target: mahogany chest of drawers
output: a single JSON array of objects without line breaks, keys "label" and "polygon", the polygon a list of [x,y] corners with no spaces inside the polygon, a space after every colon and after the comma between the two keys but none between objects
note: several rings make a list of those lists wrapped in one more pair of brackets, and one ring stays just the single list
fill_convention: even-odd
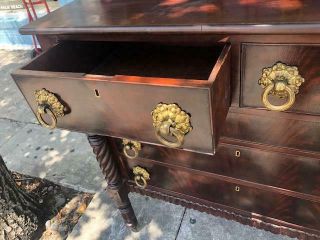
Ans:
[{"label": "mahogany chest of drawers", "polygon": [[22,34],[36,34],[44,52],[12,74],[15,81],[42,125],[49,128],[57,127],[86,133],[108,184],[108,192],[115,202],[128,226],[135,230],[137,223],[128,195],[129,191],[137,192],[274,232],[302,239],[320,239],[320,15],[317,9],[320,3],[313,1],[170,1],[143,0],[135,1],[92,1],[78,0],[21,29]]}]

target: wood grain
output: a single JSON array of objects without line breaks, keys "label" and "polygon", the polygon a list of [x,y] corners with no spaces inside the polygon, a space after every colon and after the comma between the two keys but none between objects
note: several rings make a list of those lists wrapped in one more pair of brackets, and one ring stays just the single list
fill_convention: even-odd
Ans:
[{"label": "wood grain", "polygon": [[137,229],[137,220],[130,201],[128,195],[128,190],[121,177],[118,168],[117,164],[112,152],[112,148],[110,146],[106,137],[97,135],[88,135],[88,140],[91,146],[96,157],[105,179],[108,183],[107,189],[109,197],[111,197],[115,203],[123,218],[127,226],[134,231],[138,230]]},{"label": "wood grain", "polygon": [[[263,189],[268,188],[274,191],[305,199],[311,199],[320,203],[319,173],[320,169],[320,159],[281,153],[271,150],[265,150],[262,145],[259,149],[250,147],[232,144],[220,143],[214,156],[181,150],[143,144],[137,159],[140,159],[164,166],[173,167],[177,167],[181,169],[193,169],[208,173],[212,173],[217,178],[223,179],[226,177],[234,178],[229,180],[235,182],[243,180],[244,184],[251,185],[255,183],[263,184],[265,186],[256,186]],[[121,154],[121,158],[127,159],[122,153],[123,146],[121,139],[117,141],[117,151]],[[245,182],[249,180],[252,184]]]},{"label": "wood grain", "polygon": [[[127,161],[129,170],[136,166],[140,166],[145,168],[150,174],[150,181],[148,181],[148,185],[197,198],[224,205],[250,212],[281,220],[293,224],[302,226],[313,229],[320,229],[320,221],[319,216],[320,212],[320,203],[315,203],[273,192],[262,190],[252,187],[248,187],[241,184],[230,183],[211,177],[205,176],[200,173],[196,173],[180,169],[161,166],[147,161],[131,160]],[[237,186],[240,191],[235,191]],[[130,180],[133,178],[132,172]]]},{"label": "wood grain", "polygon": [[281,234],[289,236],[293,238],[297,238],[303,240],[316,240],[320,239],[320,232],[317,230],[295,225],[282,221],[257,214],[253,214],[242,210],[223,205],[192,197],[185,194],[181,194],[175,193],[171,191],[150,186],[146,189],[142,189],[136,186],[129,182],[130,191],[156,198],[176,204],[189,208],[192,208],[202,212],[204,212],[227,219],[239,222],[243,224],[266,230],[271,232],[275,234]]},{"label": "wood grain", "polygon": [[318,153],[320,152],[320,143],[319,139],[320,133],[320,122],[317,120],[306,121],[301,119],[292,118],[284,115],[285,113],[268,114],[268,112],[264,111],[259,114],[255,114],[250,111],[243,111],[239,112],[229,112],[225,126],[223,136],[235,139],[239,139],[251,142],[255,142],[280,147],[291,148]]},{"label": "wood grain", "polygon": [[[34,111],[33,90],[44,87],[54,92],[68,105],[70,112],[63,119],[59,119],[59,126],[72,130],[129,138],[142,141],[143,147],[138,159],[129,161],[122,155],[115,139],[108,137],[108,145],[103,139],[103,148],[112,149],[112,159],[118,167],[117,175],[123,180],[133,179],[127,165],[141,164],[149,169],[152,175],[152,185],[145,190],[138,189],[128,182],[131,190],[214,214],[274,232],[302,239],[319,239],[319,197],[320,121],[318,101],[319,93],[318,82],[318,48],[320,41],[320,2],[291,0],[253,1],[233,0],[229,1],[213,0],[208,1],[144,0],[132,1],[78,0],[22,28],[21,32],[25,34],[36,34],[43,49],[48,51],[14,74],[15,79]],[[291,111],[281,113],[264,110],[260,102],[261,88],[257,84],[260,69],[279,60],[298,65],[307,81],[302,88]],[[169,149],[159,145],[154,138],[149,115],[155,104],[162,100],[180,102],[182,107],[192,114],[192,123],[194,130],[187,135],[184,149]],[[136,48],[147,43],[165,47],[153,52],[158,56],[152,58],[147,48],[139,52]],[[169,45],[176,47],[166,59],[163,54]],[[94,42],[94,48],[82,48],[86,41]],[[231,46],[231,50],[217,46],[218,41]],[[111,76],[120,71],[129,76]],[[191,52],[199,53],[197,59],[192,59]],[[224,120],[231,100],[231,104],[225,125]],[[94,89],[99,90],[101,96],[96,98]],[[131,54],[137,54],[139,61],[132,59]],[[240,192],[233,191],[235,186],[240,186]],[[236,151],[240,151],[240,156],[235,156]],[[198,49],[192,52],[190,46]],[[114,50],[115,54],[107,59]]]},{"label": "wood grain", "polygon": [[138,0],[140,1],[120,0],[107,1],[99,0],[79,0],[53,12],[35,22],[28,24],[19,31],[24,34],[65,34],[118,33],[143,33],[158,32],[165,33],[207,32],[220,34],[225,33],[230,34],[234,33],[257,34],[266,33],[270,34],[281,33],[310,34],[319,33],[319,26],[320,16],[318,10],[320,6],[318,1],[307,0],[303,1],[295,0],[257,1],[229,0],[230,1],[216,0],[183,1],[171,0]]},{"label": "wood grain", "polygon": [[[246,107],[261,108],[265,108],[261,100],[262,89],[258,82],[261,76],[263,68],[270,67],[276,63],[281,62],[291,66],[295,66],[298,68],[300,75],[306,80],[301,86],[297,95],[294,105],[287,111],[307,114],[320,115],[320,103],[320,64],[319,60],[320,54],[320,45],[307,45],[301,44],[297,45],[291,44],[242,44],[242,67],[241,71],[242,75],[241,81],[242,85],[241,98],[241,106]],[[277,105],[283,104],[284,100],[281,100],[275,97],[268,97]]]},{"label": "wood grain", "polygon": [[[80,43],[69,42],[54,47],[26,65],[20,70],[13,73],[13,77],[35,113],[37,109],[34,94],[34,90],[44,88],[58,95],[61,100],[68,105],[70,112],[58,120],[58,127],[84,132],[131,138],[146,142],[160,144],[154,132],[151,113],[158,103],[176,103],[185,111],[191,115],[191,124],[193,129],[185,138],[183,148],[208,153],[214,153],[220,135],[217,129],[221,129],[225,120],[229,105],[229,83],[229,46],[198,47],[190,46],[134,44]],[[95,96],[97,91],[100,96]],[[191,79],[196,77],[200,79]]]}]

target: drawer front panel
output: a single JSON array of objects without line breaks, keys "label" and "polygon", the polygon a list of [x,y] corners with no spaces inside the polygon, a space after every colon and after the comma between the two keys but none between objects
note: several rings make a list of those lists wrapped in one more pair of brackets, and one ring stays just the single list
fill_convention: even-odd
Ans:
[{"label": "drawer front panel", "polygon": [[[210,107],[210,98],[209,89],[205,88],[171,87],[166,87],[138,84],[131,84],[112,81],[98,81],[60,77],[39,77],[24,75],[14,75],[16,82],[23,93],[34,112],[36,112],[38,106],[34,94],[35,90],[44,88],[58,95],[65,104],[70,109],[70,113],[58,119],[57,126],[62,128],[79,131],[93,133],[104,134],[113,136],[126,137],[142,140],[146,142],[159,143],[155,135],[151,113],[158,103],[177,103],[180,107],[191,115],[191,124],[194,129],[185,136],[183,148],[206,152],[213,152],[213,146]],[[99,97],[96,96],[95,90],[99,91]]]},{"label": "drawer front panel", "polygon": [[[14,79],[38,118],[39,122],[43,125],[50,128],[59,127],[79,131],[119,137],[126,137],[149,143],[160,144],[175,148],[188,149],[213,154],[230,105],[230,46],[178,46],[167,44],[88,42],[78,42],[62,42],[42,54],[21,69],[12,74]],[[65,108],[65,114],[58,114],[52,109],[55,105],[49,97],[44,100],[42,95],[35,97],[35,91],[43,88],[56,96]]]},{"label": "drawer front panel", "polygon": [[[258,81],[261,78],[263,69],[272,66],[276,63],[280,62],[290,66],[296,66],[300,74],[305,80],[299,88],[299,91],[296,95],[294,104],[287,110],[289,111],[309,114],[320,115],[320,109],[320,45],[302,45],[266,44],[262,45],[258,44],[243,44],[242,49],[241,69],[242,73],[241,84],[242,84],[241,101],[241,105],[245,107],[265,108],[265,106],[262,102],[261,97],[263,90],[261,86],[259,86]],[[280,105],[286,101],[275,96],[267,96],[274,105]]]},{"label": "drawer front panel", "polygon": [[[218,146],[216,154],[213,156],[192,152],[149,145],[145,144],[141,144],[141,149],[137,151],[137,158],[168,165],[178,166],[212,173],[220,175],[257,183],[278,188],[306,194],[305,198],[318,198],[320,201],[320,188],[319,184],[320,178],[320,159],[303,157],[265,150],[222,143]],[[121,140],[116,140],[119,153],[125,158],[130,161],[123,153],[124,146]]]},{"label": "drawer front panel", "polygon": [[276,117],[270,114],[264,113],[257,115],[253,115],[249,113],[237,113],[229,112],[224,130],[223,135],[229,138],[239,139],[251,142],[256,142],[279,147],[284,147],[297,149],[319,153],[320,151],[320,121],[308,121],[293,119]]},{"label": "drawer front panel", "polygon": [[[290,223],[304,226],[313,229],[320,229],[320,204],[272,192],[262,190],[237,184],[227,182],[210,177],[203,174],[191,172],[174,168],[169,168],[148,162],[132,160],[127,162],[129,169],[139,166],[147,170],[150,175],[150,180],[147,181],[147,186],[153,186],[164,189],[217,203],[228,206],[277,219]],[[130,169],[130,179],[135,179]]]}]

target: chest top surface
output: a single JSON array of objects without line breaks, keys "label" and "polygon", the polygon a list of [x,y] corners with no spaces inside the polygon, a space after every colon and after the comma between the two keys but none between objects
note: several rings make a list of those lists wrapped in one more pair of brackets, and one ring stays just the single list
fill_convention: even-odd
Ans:
[{"label": "chest top surface", "polygon": [[255,0],[167,0],[77,0],[40,19],[25,26],[20,29],[21,33],[26,34],[66,34],[89,33],[115,33],[178,32],[188,32],[192,33],[205,32],[222,34],[259,34],[268,33],[273,34],[277,33],[282,34],[311,34],[320,33],[320,1],[304,0],[265,0],[267,1]]}]

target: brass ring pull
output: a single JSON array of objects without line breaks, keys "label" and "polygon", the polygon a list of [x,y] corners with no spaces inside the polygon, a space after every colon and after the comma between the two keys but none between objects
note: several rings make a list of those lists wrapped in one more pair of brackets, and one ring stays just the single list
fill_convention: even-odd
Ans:
[{"label": "brass ring pull", "polygon": [[289,86],[285,85],[284,89],[288,95],[288,99],[286,103],[282,105],[277,106],[270,103],[268,97],[270,93],[274,88],[274,84],[270,84],[272,85],[267,86],[264,91],[262,95],[262,101],[267,109],[277,111],[283,111],[287,110],[294,104],[295,100],[295,94],[291,88]]},{"label": "brass ring pull", "polygon": [[[123,148],[123,152],[126,157],[130,159],[134,159],[134,158],[138,157],[139,153],[139,152],[141,149],[141,144],[139,142],[130,140],[128,139],[123,139],[123,143],[124,147]],[[133,154],[131,153],[129,152],[133,152]]]},{"label": "brass ring pull", "polygon": [[177,148],[182,146],[184,141],[185,135],[192,130],[189,114],[184,111],[176,104],[171,104],[159,103],[152,112],[153,124],[155,130],[155,134],[158,140],[163,144],[169,147]]},{"label": "brass ring pull", "polygon": [[[260,78],[258,83],[264,88],[261,98],[263,103],[267,109],[277,111],[283,111],[287,110],[294,104],[295,100],[295,95],[299,93],[299,88],[305,80],[300,75],[297,67],[293,66],[289,66],[283,63],[279,62],[270,67],[263,69],[262,73],[262,77]],[[280,98],[287,98],[287,102],[282,105],[275,105],[271,104],[268,98],[269,95],[274,95]]]},{"label": "brass ring pull", "polygon": [[[135,183],[138,187],[143,188],[143,189],[147,187],[147,183],[146,179],[142,176],[138,175],[139,176],[135,176],[134,179]],[[142,184],[141,182],[142,180]]]},{"label": "brass ring pull", "polygon": [[[37,111],[36,116],[41,125],[50,129],[54,129],[55,128],[57,123],[57,119],[53,112],[50,108],[42,107],[39,106]],[[44,120],[42,116],[44,114],[48,114],[51,118],[51,124],[49,124]]]},{"label": "brass ring pull", "polygon": [[[64,116],[64,107],[62,104],[54,94],[50,92],[45,89],[40,89],[42,90],[37,90],[35,91],[35,95],[36,101],[38,105],[36,116],[41,125],[50,129],[52,129],[56,127],[57,123],[57,118],[60,117]],[[51,124],[47,123],[43,118],[43,114],[48,114],[53,122]]]},{"label": "brass ring pull", "polygon": [[[138,155],[138,150],[135,148],[133,147],[132,149],[130,146],[126,146],[123,148],[123,152],[126,157],[130,159],[133,159],[137,157]],[[132,150],[133,151],[133,155],[132,156],[129,152],[129,150]]]},{"label": "brass ring pull", "polygon": [[134,179],[135,183],[138,187],[143,188],[143,189],[147,187],[147,181],[150,180],[150,174],[143,168],[139,166],[137,166],[133,168]]},{"label": "brass ring pull", "polygon": [[[181,147],[183,143],[184,139],[184,134],[178,130],[170,126],[170,123],[166,122],[165,122],[158,128],[156,128],[156,133],[155,131],[156,136],[161,143],[169,147],[176,148]],[[172,137],[171,136],[176,140],[172,141],[167,140],[168,137]]]}]

